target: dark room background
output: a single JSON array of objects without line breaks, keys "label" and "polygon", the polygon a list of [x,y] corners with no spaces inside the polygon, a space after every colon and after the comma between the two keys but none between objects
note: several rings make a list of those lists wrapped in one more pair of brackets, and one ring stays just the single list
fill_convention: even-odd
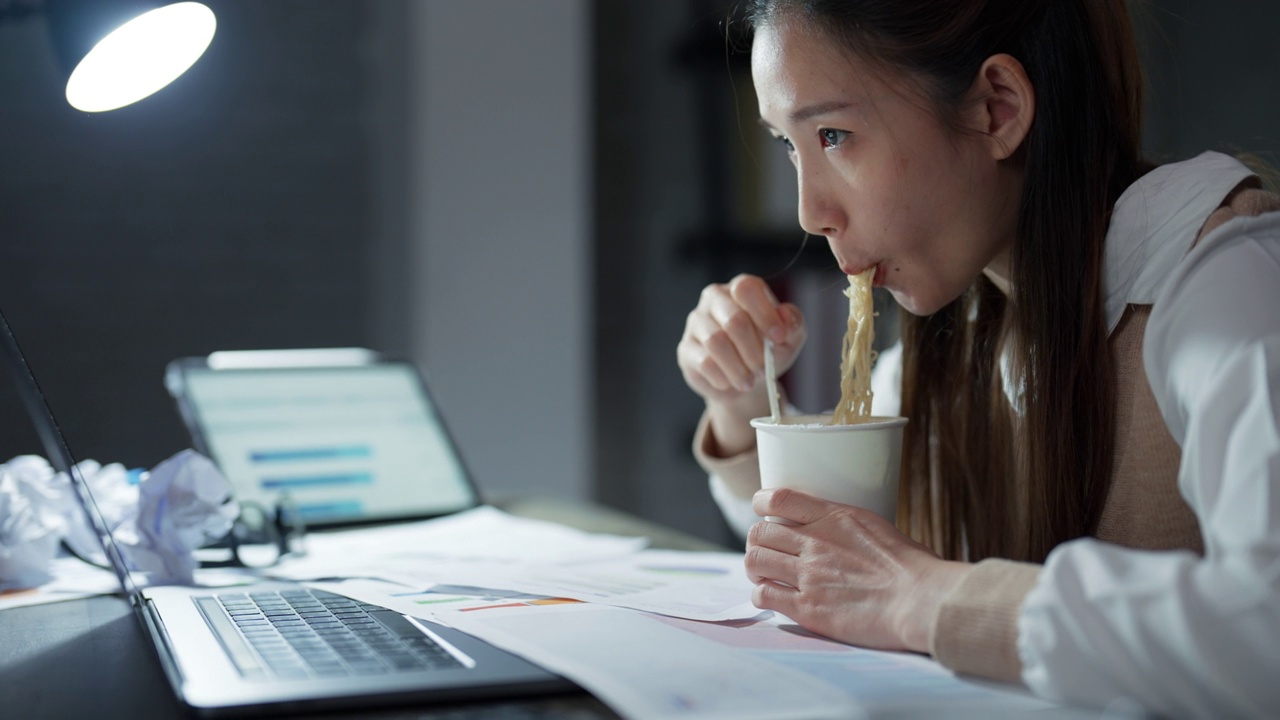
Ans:
[{"label": "dark room background", "polygon": [[[160,381],[167,360],[231,348],[363,345],[371,341],[372,256],[365,244],[373,199],[361,104],[368,82],[357,44],[368,13],[357,4],[330,3],[309,13],[298,3],[225,3],[214,6],[223,29],[206,56],[180,81],[142,103],[99,116],[77,112],[64,101],[61,79],[40,16],[0,25],[3,95],[0,117],[0,250],[5,276],[0,301],[77,455],[145,467],[184,447],[187,440]],[[35,449],[14,437],[20,421],[7,418],[1,443],[6,454]]]},{"label": "dark room background", "polygon": [[[207,55],[174,85],[131,108],[92,117],[68,107],[37,0],[0,0],[0,301],[77,456],[145,468],[189,445],[161,379],[168,360],[224,349],[362,346],[411,357],[425,369],[482,489],[493,498],[527,495],[602,502],[714,540],[732,543],[688,449],[701,404],[684,386],[675,364],[675,346],[701,286],[744,272],[760,273],[810,311],[812,344],[789,382],[801,403],[834,402],[841,317],[840,277],[821,241],[803,248],[791,204],[791,172],[754,123],[754,98],[740,58],[727,57],[720,21],[729,5],[719,0],[211,0],[220,28]],[[1181,159],[1208,149],[1252,152],[1275,164],[1280,155],[1280,5],[1263,0],[1135,2],[1149,75],[1147,149],[1156,160]],[[0,460],[40,450],[7,386],[0,390]]]}]

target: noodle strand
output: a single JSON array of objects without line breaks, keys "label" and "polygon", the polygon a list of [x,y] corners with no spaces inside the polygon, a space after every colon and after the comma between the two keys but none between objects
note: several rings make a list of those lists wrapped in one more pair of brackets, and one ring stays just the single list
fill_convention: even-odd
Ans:
[{"label": "noodle strand", "polygon": [[876,355],[872,348],[874,339],[872,285],[875,269],[873,267],[857,275],[848,276],[850,286],[843,292],[851,300],[847,331],[843,342],[841,365],[841,398],[833,413],[831,424],[855,424],[870,418],[873,394],[871,387],[871,367]]}]

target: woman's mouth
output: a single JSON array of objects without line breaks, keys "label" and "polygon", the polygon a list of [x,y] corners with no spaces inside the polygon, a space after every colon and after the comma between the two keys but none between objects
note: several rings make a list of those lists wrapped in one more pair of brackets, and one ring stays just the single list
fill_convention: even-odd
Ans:
[{"label": "woman's mouth", "polygon": [[884,263],[877,263],[873,265],[864,266],[857,268],[847,265],[842,265],[841,268],[846,275],[857,275],[868,270],[874,270],[872,281],[873,287],[881,287],[887,278],[887,272]]}]

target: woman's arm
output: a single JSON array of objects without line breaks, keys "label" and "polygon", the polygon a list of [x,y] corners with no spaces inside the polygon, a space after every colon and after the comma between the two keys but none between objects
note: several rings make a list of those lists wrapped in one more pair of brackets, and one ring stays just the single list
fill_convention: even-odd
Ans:
[{"label": "woman's arm", "polygon": [[1204,238],[1169,279],[1153,309],[1147,329],[1144,352],[1148,378],[1171,433],[1183,448],[1178,488],[1199,518],[1207,553],[1134,551],[1092,540],[1070,541],[1051,553],[1018,618],[1018,645],[1023,679],[1037,694],[1056,699],[1100,705],[1125,697],[1164,714],[1205,717],[1262,717],[1280,712],[1280,488],[1280,214],[1233,220]]}]

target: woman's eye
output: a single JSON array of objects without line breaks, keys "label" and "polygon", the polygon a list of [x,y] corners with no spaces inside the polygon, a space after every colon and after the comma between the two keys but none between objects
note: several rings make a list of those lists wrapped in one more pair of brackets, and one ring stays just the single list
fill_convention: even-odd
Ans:
[{"label": "woman's eye", "polygon": [[838,146],[851,134],[847,131],[825,128],[818,131],[818,135],[823,148],[830,149]]},{"label": "woman's eye", "polygon": [[794,152],[794,146],[790,140],[787,137],[778,135],[780,136],[774,136],[774,140],[783,145],[787,153],[790,154]]}]

